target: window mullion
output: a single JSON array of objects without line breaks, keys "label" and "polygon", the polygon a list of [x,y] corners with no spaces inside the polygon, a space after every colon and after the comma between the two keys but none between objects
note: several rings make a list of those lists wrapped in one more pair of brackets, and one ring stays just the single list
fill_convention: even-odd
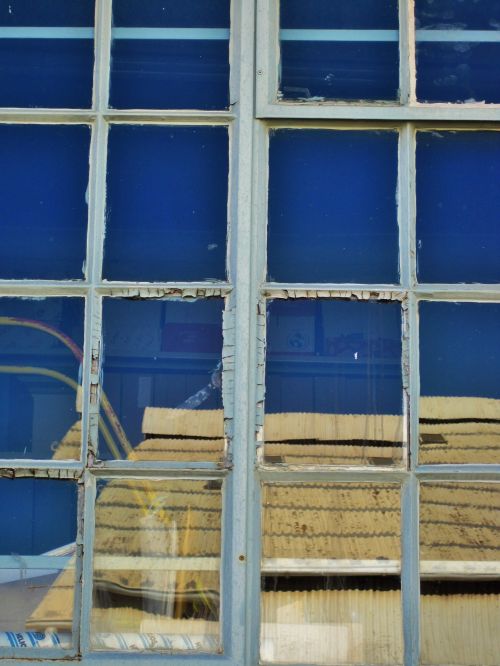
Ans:
[{"label": "window mullion", "polygon": [[259,565],[254,554],[261,549],[249,536],[249,526],[255,517],[253,475],[255,448],[255,431],[253,415],[255,400],[254,364],[256,343],[256,330],[255,231],[252,222],[252,178],[254,119],[254,97],[255,9],[253,0],[232,3],[231,27],[233,38],[231,49],[231,102],[237,115],[231,128],[230,159],[230,192],[229,217],[231,228],[229,236],[228,263],[229,280],[234,288],[227,301],[224,330],[225,334],[224,380],[235,378],[230,403],[225,405],[225,418],[229,420],[226,433],[229,437],[230,453],[233,470],[227,479],[224,511],[222,587],[223,593],[223,639],[224,651],[234,664],[256,663],[248,654],[258,648],[258,638],[250,634],[253,628],[258,631],[255,614],[259,601],[259,592],[253,581],[253,572]]}]

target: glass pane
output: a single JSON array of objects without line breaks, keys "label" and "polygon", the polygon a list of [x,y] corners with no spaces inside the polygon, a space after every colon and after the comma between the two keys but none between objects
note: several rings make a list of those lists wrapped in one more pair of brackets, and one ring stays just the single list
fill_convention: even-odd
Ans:
[{"label": "glass pane", "polygon": [[399,87],[398,0],[356,0],[337,0],[333,2],[322,0],[283,0],[280,4],[280,33],[281,59],[280,96],[285,99],[303,99],[311,101],[320,101],[326,99],[351,100],[397,100]]},{"label": "glass pane", "polygon": [[292,130],[272,131],[270,139],[268,257],[268,277],[270,281],[293,282],[365,282],[394,283],[398,281],[398,233],[396,203],[398,136],[396,132]]},{"label": "glass pane", "polygon": [[500,623],[500,484],[479,482],[469,483],[444,483],[422,484],[420,510],[421,624],[421,664],[468,666],[497,666],[500,652],[500,640],[498,630]]},{"label": "glass pane", "polygon": [[500,5],[497,0],[488,0],[461,2],[454,0],[415,0],[416,23],[417,95],[418,100],[426,102],[483,102],[500,103]]},{"label": "glass pane", "polygon": [[268,462],[299,464],[395,465],[402,462],[405,439],[403,409],[401,345],[401,311],[399,303],[363,302],[307,299],[270,301],[268,305],[265,420],[265,457]]},{"label": "glass pane", "polygon": [[107,190],[107,225],[104,262],[104,277],[111,280],[168,281],[185,281],[209,279],[225,279],[228,178],[228,131],[223,127],[112,126],[109,139]]},{"label": "glass pane", "polygon": [[79,385],[83,343],[84,300],[79,298],[44,298],[33,300],[9,298],[0,298],[0,458],[79,459],[81,438]]},{"label": "glass pane", "polygon": [[221,482],[206,480],[139,480],[115,479],[98,483],[94,553],[94,603],[91,620],[91,640],[93,649],[187,651],[215,652],[219,650],[221,519]]},{"label": "glass pane", "polygon": [[90,129],[84,126],[16,125],[0,125],[0,247],[0,278],[27,279],[82,279],[85,269],[85,263],[88,209],[87,204],[90,134]]},{"label": "glass pane", "polygon": [[91,107],[94,51],[94,10],[95,0],[4,0],[0,5],[0,107],[45,107],[86,108]]},{"label": "glass pane", "polygon": [[418,277],[421,282],[467,282],[500,283],[500,227],[498,223],[498,211],[500,207],[500,189],[499,185],[500,161],[500,132],[418,132],[417,137],[417,257]]},{"label": "glass pane", "polygon": [[263,543],[261,613],[261,659],[265,662],[331,664],[400,664],[402,660],[402,632],[400,578],[400,512],[399,487],[394,484],[344,483],[266,484],[263,488]]},{"label": "glass pane", "polygon": [[230,0],[150,0],[113,0],[113,27],[112,36],[110,105],[117,108],[202,109],[226,109],[229,104],[229,42]]},{"label": "glass pane", "polygon": [[0,647],[70,648],[72,643],[72,629],[74,598],[77,519],[77,484],[69,481],[23,479],[9,480],[0,478],[0,562]]},{"label": "glass pane", "polygon": [[224,304],[222,298],[194,302],[166,300],[162,301],[136,301],[106,298],[104,302],[103,317],[104,340],[103,385],[105,394],[101,401],[100,444],[100,457],[105,459],[211,461],[221,460],[224,448],[224,425],[221,390],[222,376],[222,315]]},{"label": "glass pane", "polygon": [[500,372],[500,304],[425,302],[420,304],[420,447],[419,460],[421,464],[442,463],[500,463],[500,386],[498,380]]}]

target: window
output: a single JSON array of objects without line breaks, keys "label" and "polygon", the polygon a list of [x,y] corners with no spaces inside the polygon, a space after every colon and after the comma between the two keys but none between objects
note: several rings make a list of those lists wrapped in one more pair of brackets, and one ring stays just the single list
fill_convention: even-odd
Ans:
[{"label": "window", "polygon": [[499,205],[498,2],[266,0],[74,0],[37,2],[11,0],[0,7],[0,495],[0,664],[78,662],[104,665],[123,660],[141,664],[268,664],[494,666],[498,664],[500,442],[498,210]]}]

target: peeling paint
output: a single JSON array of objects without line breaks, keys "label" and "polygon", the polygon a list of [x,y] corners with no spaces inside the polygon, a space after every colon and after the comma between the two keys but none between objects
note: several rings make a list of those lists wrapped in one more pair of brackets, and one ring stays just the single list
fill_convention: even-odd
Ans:
[{"label": "peeling paint", "polygon": [[74,467],[68,468],[61,467],[55,468],[23,467],[6,467],[4,468],[0,468],[0,478],[10,479],[21,478],[39,478],[65,480],[63,479],[79,480],[83,475],[83,469]]},{"label": "peeling paint", "polygon": [[264,409],[265,391],[265,369],[266,347],[266,301],[260,300],[257,305],[257,366],[256,389],[256,421],[255,426],[256,442],[263,442]]},{"label": "peeling paint", "polygon": [[177,286],[159,287],[139,286],[137,287],[120,289],[119,297],[133,299],[162,299],[170,297],[177,297],[183,299],[195,299],[219,297],[223,297],[228,293],[229,289],[225,287],[181,287]]},{"label": "peeling paint", "polygon": [[303,288],[297,289],[269,288],[263,291],[263,296],[270,299],[288,299],[311,298],[325,298],[342,300],[365,301],[373,300],[382,301],[401,301],[405,300],[407,296],[405,291],[397,290],[383,290],[375,291],[364,289],[341,290],[337,289],[307,289]]},{"label": "peeling paint", "polygon": [[233,457],[232,448],[234,436],[234,386],[235,364],[235,335],[236,331],[235,322],[235,304],[233,298],[227,298],[222,320],[223,336],[222,367],[222,395],[224,418],[224,467],[229,469],[232,468],[232,461]]}]

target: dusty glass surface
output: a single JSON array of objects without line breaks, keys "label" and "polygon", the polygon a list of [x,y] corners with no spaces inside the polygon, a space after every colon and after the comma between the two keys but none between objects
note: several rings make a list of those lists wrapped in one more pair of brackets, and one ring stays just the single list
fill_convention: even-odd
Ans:
[{"label": "dusty glass surface", "polygon": [[94,12],[95,0],[3,0],[0,4],[0,107],[41,107],[90,108],[92,101],[92,89],[94,50]]},{"label": "dusty glass surface", "polygon": [[111,74],[110,105],[117,108],[166,109],[226,109],[229,104],[229,42],[230,0],[147,0],[114,0],[111,57]]},{"label": "dusty glass surface", "polygon": [[219,647],[221,521],[221,482],[213,480],[164,480],[119,478],[98,481],[94,551],[93,604],[91,619],[91,644],[94,649],[216,652]]},{"label": "dusty glass surface", "polygon": [[399,86],[398,5],[397,0],[356,0],[337,0],[333,2],[326,0],[282,0],[280,4],[280,43],[281,53],[279,95],[284,99],[301,99],[316,101],[324,99],[343,100],[397,100]]},{"label": "dusty glass surface", "polygon": [[0,647],[37,647],[44,648],[71,647],[75,576],[75,545],[77,525],[77,484],[71,481],[22,479],[0,479],[0,575]]},{"label": "dusty glass surface", "polygon": [[399,84],[398,11],[398,0],[387,0],[382,3],[372,0],[325,2],[321,0],[283,0],[280,4],[280,41],[281,53],[279,95],[284,99],[303,99],[313,101],[326,99],[351,100],[397,100]]},{"label": "dusty glass surface", "polygon": [[296,300],[276,300],[268,303],[265,420],[265,461],[276,463],[401,465],[406,438],[404,430],[401,358],[401,307],[399,303],[359,302],[319,299],[300,299]]},{"label": "dusty glass surface", "polygon": [[500,305],[491,303],[422,302],[419,307],[420,313],[420,437],[419,460],[421,464],[472,463],[500,463],[500,389],[498,379],[500,371]]},{"label": "dusty glass surface", "polygon": [[489,0],[457,2],[456,0],[415,0],[417,83],[417,97],[420,102],[478,102],[482,101],[499,104],[500,100],[500,5],[497,0]]},{"label": "dusty glass surface", "polygon": [[228,181],[228,131],[226,127],[160,126],[137,126],[117,125],[110,128],[107,185],[107,208],[103,274],[105,279],[149,281],[188,281],[210,279],[225,279]]},{"label": "dusty glass surface", "polygon": [[0,302],[0,458],[76,459],[80,457],[81,432],[80,367],[82,363],[84,300],[80,298],[52,298],[26,299],[1,297]]},{"label": "dusty glass surface", "polygon": [[417,274],[420,282],[453,283],[500,283],[500,213],[500,189],[499,184],[500,162],[500,132],[491,131],[457,132],[417,132],[416,169],[417,222],[416,228],[417,242]]},{"label": "dusty glass surface", "polygon": [[80,279],[84,277],[88,213],[87,196],[89,169],[90,128],[85,126],[70,126],[11,124],[2,124],[0,128],[0,255],[0,278],[19,279]]},{"label": "dusty glass surface", "polygon": [[400,582],[400,507],[399,488],[396,484],[378,483],[327,483],[263,484],[262,541],[261,646],[261,658],[264,662],[333,664],[399,664],[402,660],[402,628]]},{"label": "dusty glass surface", "polygon": [[284,282],[398,283],[398,234],[396,202],[398,135],[395,131],[347,131],[282,129],[271,131],[269,156],[268,235],[268,280]]},{"label": "dusty glass surface", "polygon": [[217,461],[221,459],[224,447],[224,432],[222,402],[222,328],[223,298],[195,301],[135,301],[108,297],[103,304],[103,395],[101,400],[99,456],[104,459],[204,461]]},{"label": "dusty glass surface", "polygon": [[422,483],[420,491],[420,558],[421,580],[421,664],[437,665],[452,664],[459,666],[496,666],[500,652],[500,640],[498,630],[500,619],[500,484],[483,482],[465,483]]}]

